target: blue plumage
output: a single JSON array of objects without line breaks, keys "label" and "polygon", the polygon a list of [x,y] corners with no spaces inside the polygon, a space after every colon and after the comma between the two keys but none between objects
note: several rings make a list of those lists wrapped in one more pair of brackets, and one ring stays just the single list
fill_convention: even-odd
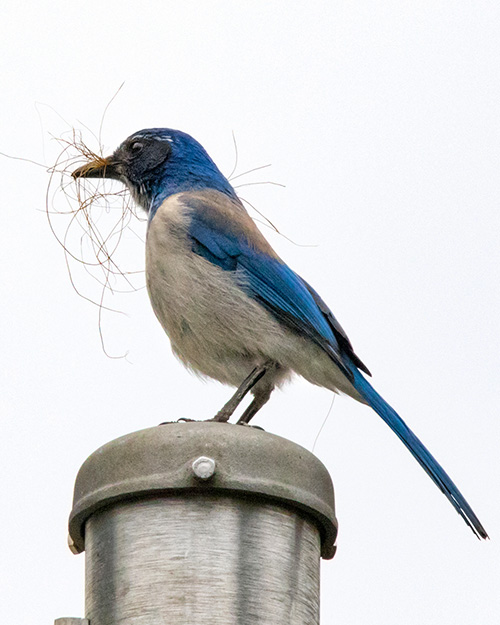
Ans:
[{"label": "blue plumage", "polygon": [[210,223],[210,210],[192,214],[188,232],[193,242],[193,251],[225,270],[233,271],[239,286],[251,297],[257,301],[281,322],[305,336],[309,337],[325,350],[339,368],[351,379],[352,374],[342,361],[337,340],[325,316],[320,310],[302,279],[279,259],[251,248],[243,233],[228,232],[222,229],[215,230],[214,225]]},{"label": "blue plumage", "polygon": [[325,303],[312,287],[279,258],[248,215],[232,187],[200,144],[187,134],[169,129],[149,129],[133,134],[106,160],[88,164],[73,173],[75,177],[107,177],[119,180],[127,185],[137,203],[149,213],[149,224],[146,248],[146,274],[148,290],[154,311],[169,337],[175,354],[192,370],[238,388],[237,392],[214,419],[227,421],[244,395],[250,390],[255,398],[238,420],[246,424],[268,400],[273,389],[296,373],[313,383],[346,394],[370,406],[392,429],[478,537],[487,538],[487,533],[463,496],[441,466],[391,407],[373,388],[363,374],[370,372],[354,352],[348,337]]},{"label": "blue plumage", "polygon": [[149,218],[152,219],[158,208],[167,197],[179,192],[208,188],[214,189],[232,198],[237,198],[234,190],[229,182],[222,174],[201,144],[193,140],[188,134],[178,131],[155,128],[143,130],[133,135],[136,142],[142,138],[165,142],[172,147],[168,163],[168,168],[162,169],[160,177],[154,176],[155,183],[151,195],[152,202],[149,211]]}]

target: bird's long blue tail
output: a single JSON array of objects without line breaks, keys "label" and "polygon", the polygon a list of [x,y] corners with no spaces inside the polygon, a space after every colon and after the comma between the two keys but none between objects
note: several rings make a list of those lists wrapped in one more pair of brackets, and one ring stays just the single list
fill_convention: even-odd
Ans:
[{"label": "bird's long blue tail", "polygon": [[354,386],[370,406],[396,434],[405,445],[438,487],[446,496],[460,515],[478,538],[487,539],[488,535],[481,523],[463,496],[449,476],[423,444],[413,433],[395,411],[374,389],[361,373],[352,365],[351,370],[354,377]]}]

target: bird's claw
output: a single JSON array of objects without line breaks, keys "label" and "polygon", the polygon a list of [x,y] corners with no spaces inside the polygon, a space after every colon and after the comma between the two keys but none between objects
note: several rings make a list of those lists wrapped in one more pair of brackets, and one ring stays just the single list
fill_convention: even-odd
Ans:
[{"label": "bird's claw", "polygon": [[256,425],[251,424],[246,422],[240,421],[239,421],[235,424],[237,425],[244,426],[256,429],[263,431],[265,431],[263,427]]}]

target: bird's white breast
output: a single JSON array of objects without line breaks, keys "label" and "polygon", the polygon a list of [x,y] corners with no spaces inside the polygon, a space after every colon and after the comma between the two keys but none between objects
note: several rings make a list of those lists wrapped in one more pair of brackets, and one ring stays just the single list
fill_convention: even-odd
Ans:
[{"label": "bird's white breast", "polygon": [[192,251],[192,242],[188,235],[190,209],[180,200],[177,194],[167,199],[158,210],[149,226],[146,248],[146,278],[148,291],[154,311],[170,339],[174,353],[188,366],[197,372],[234,385],[239,385],[259,359],[256,355],[265,355],[274,345],[278,347],[283,338],[283,330],[274,319],[236,284],[232,275]]}]

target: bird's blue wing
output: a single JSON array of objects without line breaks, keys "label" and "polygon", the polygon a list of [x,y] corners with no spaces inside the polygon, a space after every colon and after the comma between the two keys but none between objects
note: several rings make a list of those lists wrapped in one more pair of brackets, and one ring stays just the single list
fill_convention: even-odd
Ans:
[{"label": "bird's blue wing", "polygon": [[233,271],[241,287],[282,323],[302,335],[310,338],[326,351],[327,353],[348,378],[352,380],[352,372],[344,363],[341,348],[329,321],[312,294],[312,289],[294,272],[276,256],[271,256],[258,249],[243,228],[235,228],[235,224],[221,224],[220,219],[213,215],[209,207],[205,206],[205,210],[194,211],[190,216],[189,234],[194,252],[225,270]]}]

